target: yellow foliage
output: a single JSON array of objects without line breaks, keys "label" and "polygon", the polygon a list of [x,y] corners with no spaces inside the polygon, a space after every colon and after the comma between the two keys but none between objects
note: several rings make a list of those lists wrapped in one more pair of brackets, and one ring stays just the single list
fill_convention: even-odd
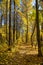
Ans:
[{"label": "yellow foliage", "polygon": [[40,32],[40,36],[41,34],[43,38],[43,32],[41,31]]},{"label": "yellow foliage", "polygon": [[20,0],[15,0],[15,2],[19,7],[20,5]]},{"label": "yellow foliage", "polygon": [[[20,0],[14,0],[16,5],[19,6],[20,6]],[[4,4],[1,4],[5,6],[4,2],[5,4],[7,1],[7,0],[3,0],[2,3]],[[9,6],[10,0],[8,0],[8,6]],[[11,1],[12,1],[13,0],[11,0]]]},{"label": "yellow foliage", "polygon": [[[24,15],[21,11],[17,11],[22,19],[25,25],[26,23],[27,25],[27,21],[25,16]],[[2,6],[5,10],[6,8],[5,5],[6,7],[6,2],[7,0],[3,0],[1,6],[2,4]],[[20,6],[20,0],[15,0],[16,5],[19,6]],[[10,0],[8,0],[8,10],[9,8],[9,6]],[[5,3],[5,4],[4,5],[4,3]]]},{"label": "yellow foliage", "polygon": [[26,24],[27,26],[27,20],[23,13],[19,10],[17,10],[17,11],[22,19],[25,25]]},{"label": "yellow foliage", "polygon": [[8,49],[8,45],[6,43],[2,43],[4,44],[0,45],[0,51],[2,52]]}]

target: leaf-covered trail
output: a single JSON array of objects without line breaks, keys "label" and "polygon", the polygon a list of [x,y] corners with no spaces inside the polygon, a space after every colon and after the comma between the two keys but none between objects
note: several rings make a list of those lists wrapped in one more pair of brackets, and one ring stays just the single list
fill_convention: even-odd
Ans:
[{"label": "leaf-covered trail", "polygon": [[33,49],[31,45],[25,45],[21,44],[23,45],[18,45],[14,48],[12,48],[12,51],[7,51],[3,53],[0,54],[0,64],[7,65],[33,65],[37,64],[38,65],[38,64],[43,62],[43,57],[39,57],[37,56],[38,52],[38,48],[34,49],[36,48],[34,46]]},{"label": "leaf-covered trail", "polygon": [[[25,55],[23,54],[27,55],[31,55],[29,54],[33,55],[37,55],[38,53],[38,46],[36,46],[36,49],[34,45],[33,47],[29,44],[20,44],[22,45],[17,45],[16,48],[17,50],[16,51],[20,53],[18,54]],[[13,53],[15,49],[13,47],[12,51]]]},{"label": "leaf-covered trail", "polygon": [[35,50],[35,46],[32,47],[31,45],[27,45],[23,44],[25,45],[20,45],[18,48],[18,52],[21,54],[32,54],[33,55],[38,54],[38,48],[37,46]]}]

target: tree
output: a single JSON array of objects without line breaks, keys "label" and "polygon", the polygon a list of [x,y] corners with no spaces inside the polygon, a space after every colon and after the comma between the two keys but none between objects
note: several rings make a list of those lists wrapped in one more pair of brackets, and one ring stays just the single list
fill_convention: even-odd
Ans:
[{"label": "tree", "polygon": [[15,0],[14,3],[14,16],[13,27],[13,42],[15,42],[15,31],[16,27],[15,29],[16,25],[15,16]]},{"label": "tree", "polygon": [[6,2],[6,41],[8,39],[7,36],[7,19],[8,7],[8,0]]},{"label": "tree", "polygon": [[[16,2],[14,0],[14,16],[13,27],[13,39],[14,43],[19,37],[19,36],[18,25],[19,27],[18,20],[19,20],[18,15],[19,17],[18,12],[17,6],[18,7],[17,5],[16,7]],[[17,12],[16,10],[17,8]],[[18,1],[17,0],[17,2],[18,2]],[[15,8],[16,8],[16,9],[15,10]]]},{"label": "tree", "polygon": [[[42,5],[43,1],[43,0],[40,0],[42,8],[42,12],[43,11],[43,3]],[[43,22],[41,25],[43,31]],[[39,64],[42,65],[43,65],[43,63]],[[43,18],[43,15],[42,16]],[[42,13],[42,14],[43,14],[43,13]]]},{"label": "tree", "polygon": [[0,14],[1,12],[0,19],[0,27],[2,27],[2,21],[3,15],[2,11],[2,7],[1,5],[1,9],[0,12],[1,10]]},{"label": "tree", "polygon": [[30,13],[31,8],[31,4],[32,0],[28,1],[29,0],[22,0],[22,9],[23,7],[22,12],[26,15],[24,15],[26,18],[27,22],[26,33],[26,43],[28,43],[28,39],[29,35],[28,37],[28,33],[29,27],[28,29],[29,25],[28,22],[29,24],[28,15],[29,11]]},{"label": "tree", "polygon": [[3,13],[1,16],[1,26],[2,28],[2,23]]},{"label": "tree", "polygon": [[38,13],[39,15],[38,10],[38,0],[36,0],[36,22],[37,32],[37,36],[38,48],[38,56],[42,56],[41,50],[40,39],[40,34],[39,23],[39,17]]},{"label": "tree", "polygon": [[11,50],[10,46],[11,44],[11,0],[10,0],[9,9],[9,49],[7,50]]}]

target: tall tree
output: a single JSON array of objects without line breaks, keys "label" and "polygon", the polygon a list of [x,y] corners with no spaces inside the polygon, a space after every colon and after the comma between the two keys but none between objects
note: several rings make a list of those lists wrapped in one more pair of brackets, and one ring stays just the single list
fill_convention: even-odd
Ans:
[{"label": "tall tree", "polygon": [[7,39],[7,19],[8,7],[8,0],[6,2],[6,41]]},{"label": "tall tree", "polygon": [[22,0],[22,12],[23,12],[25,17],[26,17],[27,22],[25,23],[27,23],[26,28],[26,43],[28,43],[29,39],[28,40],[29,36],[29,31],[28,33],[29,27],[29,23],[28,14],[31,10],[32,6],[31,5],[32,0],[28,1],[30,0]]},{"label": "tall tree", "polygon": [[16,26],[15,15],[15,0],[14,3],[14,16],[13,27],[13,42],[15,42],[15,34]]},{"label": "tall tree", "polygon": [[2,9],[2,5],[1,7],[1,11],[0,14],[1,12],[0,19],[0,27],[2,27],[2,20],[3,16]]},{"label": "tall tree", "polygon": [[1,24],[0,22],[2,28],[2,23],[3,13],[1,16]]},{"label": "tall tree", "polygon": [[11,0],[10,0],[9,7],[9,50],[11,50],[10,46],[11,44]]},{"label": "tall tree", "polygon": [[27,9],[28,11],[27,2],[26,0],[25,1],[23,0],[22,1],[24,7],[24,11],[22,8],[23,12],[23,14],[24,12],[27,20],[27,24],[26,35],[26,43],[28,43],[28,16]]},{"label": "tall tree", "polygon": [[39,23],[39,18],[38,7],[38,0],[36,0],[36,20],[37,32],[37,36],[38,48],[38,56],[42,56],[41,49],[40,38],[40,34]]},{"label": "tall tree", "polygon": [[[18,20],[17,15],[18,17],[17,13],[18,14],[15,10],[17,9],[18,6],[16,6],[16,2],[14,1],[14,16],[13,27],[13,41],[15,42],[18,38],[18,33],[17,29],[18,25],[18,21],[16,20]],[[16,9],[15,9],[15,8],[16,8]]]}]

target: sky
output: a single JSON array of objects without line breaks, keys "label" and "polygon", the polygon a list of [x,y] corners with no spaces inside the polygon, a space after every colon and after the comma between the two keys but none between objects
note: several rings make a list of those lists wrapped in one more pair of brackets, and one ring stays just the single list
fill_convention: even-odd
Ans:
[{"label": "sky", "polygon": [[35,0],[33,0],[32,4],[34,7],[36,3]]}]

